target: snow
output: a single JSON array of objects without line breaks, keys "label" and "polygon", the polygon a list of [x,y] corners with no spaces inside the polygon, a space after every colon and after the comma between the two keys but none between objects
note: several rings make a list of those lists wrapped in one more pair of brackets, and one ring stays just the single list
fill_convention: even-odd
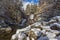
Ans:
[{"label": "snow", "polygon": [[29,31],[31,28],[30,24],[28,27],[21,29],[17,29],[16,34],[23,31]]},{"label": "snow", "polygon": [[52,19],[48,22],[56,22],[56,20]]},{"label": "snow", "polygon": [[[34,34],[33,35],[37,36],[35,37],[40,37],[36,40],[60,40],[60,35],[58,36],[55,35],[60,34],[60,30],[53,30],[49,27],[55,26],[53,25],[57,25],[58,28],[60,28],[60,24],[56,22],[52,23],[49,25],[42,25],[41,22],[36,22],[30,25],[25,28],[21,29],[18,29],[16,32],[16,34],[12,35],[12,39],[14,39],[18,37],[18,40],[23,40],[21,39],[26,38],[26,40],[30,40],[30,37],[32,37],[32,40],[35,40],[34,37],[33,37],[28,34],[32,33],[30,32],[31,30]],[[47,24],[47,23],[55,21],[56,20],[54,20],[47,22],[42,22],[45,23]],[[27,33],[28,36],[27,37],[25,33]],[[40,26],[42,29],[42,30],[39,28]],[[32,27],[33,25],[33,29]]]},{"label": "snow", "polygon": [[51,40],[57,40],[59,39],[51,38],[53,39],[48,39]]},{"label": "snow", "polygon": [[28,4],[31,5],[31,3],[29,2],[23,2],[23,7],[22,7],[25,11],[26,9],[26,8]]},{"label": "snow", "polygon": [[60,16],[56,16],[52,18],[55,19],[57,19],[55,18],[60,19]]},{"label": "snow", "polygon": [[34,19],[34,14],[31,14],[30,17],[31,20]]},{"label": "snow", "polygon": [[57,36],[55,34],[50,32],[46,32],[46,34],[48,38],[53,38]]},{"label": "snow", "polygon": [[28,40],[30,40],[28,36],[27,39]]},{"label": "snow", "polygon": [[24,37],[25,39],[26,35],[23,33],[19,33],[18,35],[18,39],[23,40]]},{"label": "snow", "polygon": [[31,39],[34,40],[34,38]]},{"label": "snow", "polygon": [[60,32],[60,31],[54,30],[50,30],[50,32],[57,34],[59,34]]},{"label": "snow", "polygon": [[41,28],[46,29],[50,29],[50,26],[44,26]]},{"label": "snow", "polygon": [[17,38],[17,34],[14,34],[14,36],[13,34],[11,39],[14,40]]},{"label": "snow", "polygon": [[60,24],[58,23],[54,23],[49,26],[51,26],[58,25],[56,26],[60,28]]},{"label": "snow", "polygon": [[37,28],[33,28],[35,29],[31,29],[35,34],[36,36],[40,36],[41,34],[40,30],[41,32],[41,30]]},{"label": "snow", "polygon": [[39,22],[37,22],[33,24],[35,27],[36,25],[36,27],[41,25],[41,23]]}]

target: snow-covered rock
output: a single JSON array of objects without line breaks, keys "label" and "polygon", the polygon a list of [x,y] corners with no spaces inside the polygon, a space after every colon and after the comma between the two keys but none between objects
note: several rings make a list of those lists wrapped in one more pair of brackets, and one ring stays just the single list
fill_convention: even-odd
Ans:
[{"label": "snow-covered rock", "polygon": [[22,40],[27,37],[26,36],[24,33],[24,32],[21,32],[13,35],[12,36],[11,40]]},{"label": "snow-covered rock", "polygon": [[55,25],[60,28],[60,24],[58,23],[54,23],[49,26],[54,26]]},{"label": "snow-covered rock", "polygon": [[48,39],[51,40],[59,40],[55,38],[51,38],[53,39]]},{"label": "snow-covered rock", "polygon": [[50,30],[50,32],[57,34],[59,34],[60,32],[60,31],[54,30]]},{"label": "snow-covered rock", "polygon": [[[25,40],[60,40],[60,35],[59,37],[60,31],[60,23],[56,22],[56,20],[54,19],[52,19],[48,22],[44,22],[44,20],[41,24],[41,22],[36,22],[30,25],[25,28],[21,29],[17,29],[16,34],[12,35],[12,39],[16,39],[17,38],[19,40],[23,40],[25,37]],[[43,24],[42,25],[42,23],[43,23]],[[41,28],[42,28],[42,29],[41,30]],[[58,30],[55,30],[56,29]]]},{"label": "snow-covered rock", "polygon": [[51,23],[56,22],[56,20],[52,19],[48,22]]},{"label": "snow-covered rock", "polygon": [[52,27],[49,27],[53,30],[60,30],[60,24],[58,23],[54,23],[50,25]]},{"label": "snow-covered rock", "polygon": [[41,22],[37,22],[33,24],[32,23],[32,27],[34,25],[36,27],[41,26]]},{"label": "snow-covered rock", "polygon": [[60,23],[60,16],[56,16],[52,18],[55,20],[58,20]]},{"label": "snow-covered rock", "polygon": [[50,29],[50,26],[43,26],[42,28],[48,30],[46,29]]},{"label": "snow-covered rock", "polygon": [[18,33],[22,31],[26,31],[26,32],[30,30],[31,28],[30,24],[28,27],[21,29],[17,29],[16,33]]},{"label": "snow-covered rock", "polygon": [[18,34],[18,40],[23,40],[25,37],[25,40],[26,40],[26,35],[25,34],[21,32],[21,33]]},{"label": "snow-covered rock", "polygon": [[30,40],[30,38],[28,37],[25,39]]},{"label": "snow-covered rock", "polygon": [[56,34],[50,32],[46,32],[47,37],[50,38],[55,38],[56,36]]},{"label": "snow-covered rock", "polygon": [[41,34],[41,30],[37,28],[32,28],[34,29],[30,29],[35,33],[36,36],[40,36]]},{"label": "snow-covered rock", "polygon": [[31,20],[34,19],[34,14],[31,14],[30,17]]},{"label": "snow-covered rock", "polygon": [[13,40],[17,39],[18,35],[17,37],[18,34],[14,34],[14,36],[13,34],[11,40]]}]

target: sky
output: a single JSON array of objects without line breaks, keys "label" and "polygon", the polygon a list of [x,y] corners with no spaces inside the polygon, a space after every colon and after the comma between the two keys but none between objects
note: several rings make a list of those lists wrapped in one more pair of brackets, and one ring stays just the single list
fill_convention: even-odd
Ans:
[{"label": "sky", "polygon": [[33,4],[37,4],[39,0],[23,0],[23,7],[22,7],[25,11],[27,6],[29,3],[29,5]]},{"label": "sky", "polygon": [[26,2],[30,2],[31,4],[31,2],[36,3],[38,3],[38,0],[23,0]]}]

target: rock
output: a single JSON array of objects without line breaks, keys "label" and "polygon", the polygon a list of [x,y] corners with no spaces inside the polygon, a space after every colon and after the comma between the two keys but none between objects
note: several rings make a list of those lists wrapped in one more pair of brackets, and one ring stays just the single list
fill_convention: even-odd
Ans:
[{"label": "rock", "polygon": [[28,35],[30,39],[30,40],[34,39],[32,40],[37,40],[37,37],[34,32],[30,30],[28,34]]},{"label": "rock", "polygon": [[26,40],[26,35],[23,33],[19,33],[18,36],[18,40]]},{"label": "rock", "polygon": [[53,19],[59,22],[60,22],[60,16],[57,16],[53,17]]},{"label": "rock", "polygon": [[40,31],[44,34],[46,34],[46,30],[44,30]]},{"label": "rock", "polygon": [[51,30],[49,31],[57,35],[58,34],[60,34],[60,31],[55,30]]},{"label": "rock", "polygon": [[45,37],[41,36],[38,40],[49,40],[49,39],[46,35]]},{"label": "rock", "polygon": [[60,24],[59,23],[55,23],[53,24],[52,24],[50,28],[53,30],[60,30]]},{"label": "rock", "polygon": [[35,19],[34,18],[34,14],[31,14],[30,17],[31,20]]},{"label": "rock", "polygon": [[24,32],[21,32],[13,35],[12,36],[11,40],[26,40],[26,34],[25,36]]},{"label": "rock", "polygon": [[41,23],[39,22],[35,22],[37,23],[31,24],[34,25],[36,27],[41,26]]},{"label": "rock", "polygon": [[40,36],[41,34],[41,30],[37,28],[34,28],[30,30],[34,32],[36,36]]},{"label": "rock", "polygon": [[[22,29],[17,29],[15,37],[17,35],[17,39],[20,40],[24,40],[22,39],[29,40],[58,40],[59,39],[60,31],[60,23],[53,19],[47,22],[43,21],[44,25],[43,23],[43,26],[41,22],[36,22]],[[15,39],[16,37],[12,38]],[[41,29],[42,27],[42,31]]]},{"label": "rock", "polygon": [[13,40],[17,39],[18,35],[17,37],[17,34],[16,34],[12,35],[12,36],[11,40]]},{"label": "rock", "polygon": [[50,26],[42,26],[43,29],[50,29]]},{"label": "rock", "polygon": [[6,33],[10,33],[12,30],[12,28],[8,27],[3,28],[5,27],[1,28],[0,27],[0,31],[5,31]]},{"label": "rock", "polygon": [[57,21],[53,19],[52,18],[49,22],[49,23],[53,23]]},{"label": "rock", "polygon": [[56,39],[60,40],[60,34],[57,38],[56,36]]},{"label": "rock", "polygon": [[55,38],[56,36],[56,34],[50,32],[46,32],[47,37],[50,38]]},{"label": "rock", "polygon": [[28,27],[21,29],[17,29],[16,33],[22,32],[23,31],[28,32],[31,28],[30,24]]},{"label": "rock", "polygon": [[22,18],[21,23],[20,21],[20,26],[23,27],[26,23],[27,20]]},{"label": "rock", "polygon": [[53,19],[51,19],[48,23],[49,25],[53,23],[56,23],[57,21]]},{"label": "rock", "polygon": [[51,38],[53,39],[48,39],[51,40],[59,40],[55,38]]},{"label": "rock", "polygon": [[9,27],[4,30],[8,33],[10,33],[12,30],[12,28]]},{"label": "rock", "polygon": [[27,40],[30,40],[29,36],[28,38],[27,36]]}]

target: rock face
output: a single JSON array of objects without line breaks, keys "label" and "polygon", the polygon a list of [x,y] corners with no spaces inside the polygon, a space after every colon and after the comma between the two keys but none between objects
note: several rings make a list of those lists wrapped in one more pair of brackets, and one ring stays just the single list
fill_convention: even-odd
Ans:
[{"label": "rock face", "polygon": [[[59,34],[60,34],[60,23],[56,21],[56,22],[54,22],[55,20],[52,21],[50,20],[49,22],[45,22],[46,23],[46,25],[42,25],[41,22],[36,22],[36,23],[34,23],[26,27],[27,28],[19,29],[17,30],[16,34],[12,35],[12,38],[11,39],[14,40],[16,39],[19,40],[22,39],[23,40],[25,38],[26,40],[59,40],[59,37],[60,35]],[[17,38],[17,36],[20,36],[20,39],[19,39],[19,37]],[[22,35],[19,35],[20,33],[22,33]],[[22,35],[25,35],[25,36],[22,36]],[[49,24],[48,26],[47,24]],[[16,35],[15,37],[14,35]],[[43,22],[44,23],[44,22]],[[53,22],[54,22],[54,23]],[[14,37],[13,36],[14,36]],[[28,39],[27,39],[28,38]]]}]

